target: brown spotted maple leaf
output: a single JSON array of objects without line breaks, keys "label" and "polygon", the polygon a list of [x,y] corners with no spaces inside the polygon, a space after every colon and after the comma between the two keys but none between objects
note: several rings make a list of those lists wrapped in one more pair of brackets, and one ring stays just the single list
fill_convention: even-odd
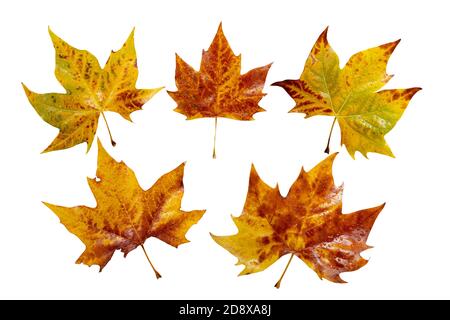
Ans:
[{"label": "brown spotted maple leaf", "polygon": [[138,76],[137,62],[133,30],[121,49],[116,52],[112,51],[106,65],[102,69],[96,57],[86,50],[80,50],[70,45],[57,36],[49,29],[50,36],[54,45],[56,62],[55,73],[56,78],[66,90],[66,93],[53,93],[39,94],[30,90],[23,84],[24,90],[31,104],[44,121],[55,127],[59,128],[59,133],[50,145],[43,151],[46,152],[65,149],[86,142],[88,152],[97,133],[98,121],[101,114],[106,124],[112,145],[115,145],[104,112],[109,111],[118,113],[125,119],[131,121],[130,114],[138,110],[162,88],[150,89],[139,89],[135,87]]},{"label": "brown spotted maple leaf", "polygon": [[221,23],[212,43],[207,51],[203,51],[200,71],[196,71],[176,54],[176,71],[175,78],[178,91],[167,93],[178,103],[175,111],[185,115],[188,120],[207,117],[215,118],[215,126],[213,156],[215,159],[215,145],[217,125],[217,117],[223,117],[238,120],[253,120],[253,114],[265,110],[258,105],[264,94],[262,92],[267,74],[271,64],[251,70],[241,76],[241,57],[234,54],[222,30]]},{"label": "brown spotted maple leaf", "polygon": [[241,216],[233,218],[238,230],[237,235],[227,236],[212,236],[216,242],[238,258],[238,264],[242,264],[246,267],[239,275],[250,274],[264,270],[285,254],[290,254],[289,262],[276,285],[277,289],[294,255],[299,257],[322,278],[335,282],[343,282],[339,273],[357,270],[368,262],[359,254],[370,247],[366,243],[370,231],[384,204],[379,206],[347,214],[342,214],[342,200],[343,186],[335,186],[332,174],[332,165],[336,154],[332,154],[309,172],[302,171],[285,198],[281,196],[278,187],[271,188],[260,179],[254,167],[251,171],[247,199]]},{"label": "brown spotted maple leaf", "polygon": [[172,171],[164,175],[147,191],[141,189],[133,171],[122,162],[117,162],[112,158],[108,154],[98,140],[98,165],[96,179],[88,179],[89,185],[97,201],[97,207],[80,206],[69,208],[45,203],[60,219],[63,225],[86,245],[86,249],[76,262],[85,264],[89,266],[96,265],[100,266],[100,271],[106,266],[116,250],[120,250],[126,255],[140,245],[143,250],[158,279],[159,274],[153,266],[145,250],[144,245],[145,240],[151,237],[155,237],[175,247],[188,241],[185,237],[186,233],[193,224],[197,223],[204,213],[204,209],[187,212],[180,209],[183,192],[183,181],[184,163]]},{"label": "brown spotted maple leaf", "polygon": [[393,153],[385,140],[385,135],[393,129],[407,107],[412,98],[421,88],[416,87],[404,89],[390,89],[380,90],[393,76],[386,73],[387,62],[400,40],[388,43],[359,52],[351,56],[343,68],[340,68],[339,57],[330,45],[327,39],[328,27],[319,37],[309,55],[300,78],[296,80],[286,80],[278,82],[271,85],[282,87],[295,101],[296,105],[290,112],[304,113],[307,118],[319,115],[330,116],[334,117],[331,127],[325,152],[329,153],[330,141],[334,126],[338,122],[341,133],[341,144],[345,145],[352,159],[357,151],[367,158],[367,152],[374,152],[394,157]]}]

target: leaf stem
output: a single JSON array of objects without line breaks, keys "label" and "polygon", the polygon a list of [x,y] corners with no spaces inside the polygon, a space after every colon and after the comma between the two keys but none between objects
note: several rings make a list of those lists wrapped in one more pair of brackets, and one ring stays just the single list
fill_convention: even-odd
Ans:
[{"label": "leaf stem", "polygon": [[156,270],[151,261],[149,258],[149,257],[146,251],[144,246],[142,245],[140,245],[143,250],[146,257],[150,265],[154,272],[157,279],[161,278],[161,277],[160,273]]},{"label": "leaf stem", "polygon": [[275,285],[276,288],[279,289],[281,284],[281,282],[291,262],[294,256],[294,254],[292,253],[286,266],[281,276]]},{"label": "leaf stem", "polygon": [[215,117],[215,121],[214,136],[213,153],[213,159],[216,159],[216,139],[217,127],[218,119],[219,118]]},{"label": "leaf stem", "polygon": [[332,124],[329,134],[327,145],[324,151],[327,154],[329,154],[329,147],[332,134],[337,118],[335,117]]},{"label": "leaf stem", "polygon": [[113,140],[112,136],[111,131],[106,118],[104,112],[101,112],[101,114],[105,122],[109,135],[111,143],[113,147],[116,146],[116,142]]}]

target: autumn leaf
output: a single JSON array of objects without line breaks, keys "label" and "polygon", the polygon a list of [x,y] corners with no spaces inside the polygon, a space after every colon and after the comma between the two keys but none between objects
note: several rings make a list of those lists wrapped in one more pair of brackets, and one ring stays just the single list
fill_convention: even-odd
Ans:
[{"label": "autumn leaf", "polygon": [[79,50],[71,46],[57,36],[49,29],[50,36],[54,45],[56,56],[56,62],[55,75],[57,79],[66,90],[65,94],[57,93],[38,94],[33,92],[23,85],[26,94],[30,102],[42,119],[60,130],[58,135],[54,140],[44,151],[45,152],[69,148],[81,143],[87,142],[87,151],[91,146],[97,130],[99,115],[105,120],[112,144],[115,145],[104,112],[108,111],[117,112],[124,118],[131,121],[130,114],[138,110],[155,94],[163,88],[151,89],[136,89],[135,86],[138,76],[137,61],[134,43],[134,29],[122,48],[116,52],[112,51],[105,67],[101,68],[96,57],[86,50]]},{"label": "autumn leaf", "polygon": [[341,144],[345,145],[350,155],[354,158],[356,150],[366,157],[368,152],[375,152],[393,157],[393,153],[387,144],[384,137],[395,125],[402,115],[411,99],[421,88],[391,89],[379,91],[393,76],[386,74],[386,66],[390,57],[400,40],[359,52],[353,55],[341,70],[339,63],[339,58],[327,41],[327,29],[325,29],[316,42],[311,51],[299,80],[286,80],[272,84],[281,87],[295,100],[296,106],[289,112],[297,112],[306,114],[306,118],[318,115],[334,116],[325,152],[329,153],[330,138],[336,121],[340,124],[341,136]]},{"label": "autumn leaf", "polygon": [[213,156],[215,159],[215,141],[217,126],[217,118],[221,117],[239,120],[253,120],[253,114],[265,110],[258,105],[264,94],[262,92],[267,74],[271,64],[251,70],[241,76],[241,57],[234,54],[224,34],[221,23],[212,43],[207,51],[203,51],[200,71],[196,71],[176,54],[176,84],[178,91],[168,93],[177,103],[176,111],[186,116],[188,120],[207,117],[215,118],[215,126]]},{"label": "autumn leaf", "polygon": [[271,188],[260,179],[254,167],[251,170],[248,193],[242,215],[233,218],[239,232],[234,236],[212,236],[216,242],[238,258],[238,263],[246,267],[239,275],[244,275],[263,271],[284,255],[290,254],[290,261],[276,285],[277,289],[294,255],[302,260],[322,278],[335,282],[344,282],[340,277],[340,273],[357,270],[368,262],[359,254],[370,247],[366,243],[370,231],[377,217],[384,205],[347,214],[342,214],[342,200],[343,186],[336,187],[332,175],[332,165],[336,154],[332,154],[309,172],[302,171],[285,198],[281,196],[278,187]]},{"label": "autumn leaf", "polygon": [[187,212],[180,209],[183,192],[183,181],[184,163],[172,171],[164,175],[147,191],[141,189],[133,171],[122,162],[117,162],[111,158],[98,141],[98,165],[95,179],[88,179],[88,183],[97,201],[97,207],[80,206],[69,208],[45,203],[60,219],[62,224],[85,244],[86,249],[76,262],[88,265],[99,265],[101,271],[109,261],[116,250],[120,250],[126,255],[139,246],[143,249],[148,260],[158,278],[159,274],[153,266],[145,250],[144,245],[145,240],[151,237],[155,237],[174,247],[189,241],[184,236],[192,225],[197,223],[204,213],[204,209]]}]

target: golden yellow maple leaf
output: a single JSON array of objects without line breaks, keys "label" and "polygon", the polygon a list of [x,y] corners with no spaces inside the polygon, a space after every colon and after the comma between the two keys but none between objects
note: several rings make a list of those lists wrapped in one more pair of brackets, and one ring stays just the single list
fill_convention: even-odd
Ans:
[{"label": "golden yellow maple leaf", "polygon": [[335,282],[344,282],[340,277],[340,273],[357,270],[368,262],[359,253],[369,248],[366,243],[370,230],[385,204],[348,214],[342,214],[342,200],[343,186],[335,186],[332,174],[332,166],[336,153],[329,156],[309,172],[302,171],[291,187],[286,197],[281,196],[278,187],[272,188],[261,181],[253,165],[250,176],[248,192],[242,215],[233,218],[238,230],[237,235],[225,236],[212,236],[216,242],[238,258],[238,263],[246,266],[240,275],[244,275],[263,271],[285,254],[291,254],[288,265],[276,285],[278,287],[294,255],[300,258],[322,278]]},{"label": "golden yellow maple leaf", "polygon": [[[58,135],[54,140],[43,152],[46,152],[68,148],[87,141],[87,151],[91,146],[97,129],[98,121],[100,115],[106,120],[104,112],[109,111],[116,112],[129,121],[131,113],[138,110],[155,94],[163,88],[149,89],[135,89],[138,74],[136,53],[134,43],[134,29],[121,49],[115,53],[113,50],[104,68],[100,67],[98,60],[89,51],[76,49],[58,37],[49,29],[50,35],[55,49],[56,57],[55,75],[57,79],[66,90],[65,94],[58,93],[36,94],[23,85],[25,91],[29,101],[43,120],[60,130]],[[115,145],[110,132],[107,124],[112,144]]]},{"label": "golden yellow maple leaf", "polygon": [[[98,204],[95,208],[80,206],[69,208],[45,203],[60,219],[63,225],[86,245],[86,249],[76,262],[90,265],[100,265],[100,272],[109,261],[116,250],[120,250],[126,255],[137,247],[141,246],[149,262],[153,266],[143,246],[147,238],[155,237],[175,247],[187,242],[185,235],[191,226],[197,223],[204,214],[205,210],[197,210],[186,212],[180,209],[182,197],[184,192],[183,181],[184,163],[160,178],[149,190],[145,191],[140,187],[133,171],[122,162],[117,162],[109,156],[98,140],[98,164],[96,178],[87,180]],[[159,273],[153,268],[158,278]]]},{"label": "golden yellow maple leaf", "polygon": [[345,145],[350,155],[354,158],[356,150],[366,157],[368,152],[374,152],[394,157],[393,154],[383,137],[396,125],[414,94],[421,89],[417,87],[406,89],[391,89],[379,91],[393,76],[386,74],[387,62],[400,40],[362,51],[353,55],[341,70],[339,63],[339,58],[327,41],[327,28],[320,36],[313,47],[305,64],[303,72],[298,80],[286,80],[274,83],[273,85],[283,87],[295,101],[296,105],[290,112],[305,113],[307,118],[318,115],[334,116],[334,118],[325,152],[329,154],[329,145],[332,131],[336,121],[340,124],[341,136],[341,144]]}]

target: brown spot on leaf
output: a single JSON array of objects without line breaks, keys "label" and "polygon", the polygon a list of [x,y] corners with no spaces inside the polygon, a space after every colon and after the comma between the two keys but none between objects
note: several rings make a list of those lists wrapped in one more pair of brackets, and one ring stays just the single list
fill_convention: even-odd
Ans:
[{"label": "brown spot on leaf", "polygon": [[261,253],[258,258],[259,261],[263,261],[266,257],[267,256],[265,252],[261,252]]}]

